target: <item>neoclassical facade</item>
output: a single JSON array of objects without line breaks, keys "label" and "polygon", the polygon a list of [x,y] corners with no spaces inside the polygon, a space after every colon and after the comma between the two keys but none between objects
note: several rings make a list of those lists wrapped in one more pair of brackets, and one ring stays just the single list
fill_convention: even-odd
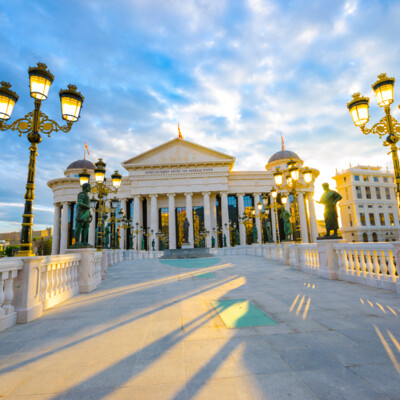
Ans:
[{"label": "neoclassical facade", "polygon": [[[168,248],[172,249],[180,248],[183,241],[183,223],[186,217],[190,223],[189,232],[189,241],[193,247],[231,246],[253,243],[256,236],[258,244],[266,241],[265,227],[268,219],[272,227],[273,240],[277,239],[275,213],[264,214],[264,206],[260,213],[256,207],[263,195],[269,195],[274,186],[273,172],[278,168],[285,168],[289,159],[295,159],[301,166],[303,162],[296,153],[285,150],[275,153],[269,160],[264,171],[233,171],[235,158],[187,140],[176,138],[123,162],[127,175],[123,177],[120,188],[116,196],[120,201],[120,205],[128,219],[132,219],[132,229],[119,228],[119,246],[123,249],[151,249],[154,240],[155,249]],[[69,165],[64,173],[64,177],[49,181],[48,185],[53,191],[54,205],[53,254],[63,253],[74,241],[74,220],[77,196],[80,191],[79,174],[84,168],[92,174],[92,184],[94,164],[87,160],[78,160]],[[314,242],[318,234],[313,198],[314,188],[312,184],[309,188],[299,191],[298,204],[301,235],[303,242]],[[97,215],[93,210],[89,234],[89,242],[95,246]],[[278,225],[280,240],[285,238],[282,221],[278,213]],[[254,218],[250,213],[253,209],[257,210]],[[249,216],[246,220],[242,220],[243,215]],[[255,236],[253,225],[257,231]]]}]

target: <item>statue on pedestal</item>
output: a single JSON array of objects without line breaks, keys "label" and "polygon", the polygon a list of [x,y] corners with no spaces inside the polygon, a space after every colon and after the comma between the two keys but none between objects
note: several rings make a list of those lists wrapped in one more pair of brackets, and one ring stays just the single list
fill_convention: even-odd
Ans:
[{"label": "statue on pedestal", "polygon": [[212,244],[212,248],[216,247],[215,246],[216,241],[214,236],[213,235],[211,240]]},{"label": "statue on pedestal", "polygon": [[188,243],[189,241],[189,228],[190,224],[187,218],[185,218],[185,220],[183,224],[184,243]]},{"label": "statue on pedestal", "polygon": [[253,239],[253,243],[257,243],[258,239],[258,234],[257,229],[255,225],[253,225],[252,230]]},{"label": "statue on pedestal", "polygon": [[223,247],[227,247],[227,243],[226,234],[224,234],[223,237]]},{"label": "statue on pedestal", "polygon": [[[329,189],[329,183],[323,183],[322,185],[324,192],[320,199],[319,204],[324,204],[325,208],[324,213],[324,217],[326,229],[326,234],[323,238],[339,238],[337,232],[339,227],[338,222],[338,215],[336,205],[343,197],[337,192]],[[333,235],[329,235],[331,231],[333,231]]]},{"label": "statue on pedestal", "polygon": [[109,222],[105,227],[104,234],[104,238],[105,248],[108,248],[109,246],[110,239],[110,235],[111,223]]},{"label": "statue on pedestal", "polygon": [[281,216],[282,216],[284,223],[284,231],[286,239],[287,240],[293,240],[292,236],[293,234],[291,218],[291,216],[290,212],[284,209],[282,212]]},{"label": "statue on pedestal", "polygon": [[151,245],[152,243],[152,249],[154,252],[155,248],[155,241],[153,237],[152,241]]},{"label": "statue on pedestal", "polygon": [[89,183],[85,183],[82,187],[82,191],[78,194],[77,201],[77,212],[75,222],[76,220],[75,237],[75,247],[91,247],[88,242],[88,233],[91,220],[92,222],[92,217],[90,211],[90,199],[88,194],[91,190],[91,187]]},{"label": "statue on pedestal", "polygon": [[270,220],[267,220],[266,223],[265,227],[266,233],[267,243],[272,242],[272,235],[271,228],[271,224]]},{"label": "statue on pedestal", "polygon": [[144,236],[142,236],[141,245],[141,250],[145,250],[145,240]]}]

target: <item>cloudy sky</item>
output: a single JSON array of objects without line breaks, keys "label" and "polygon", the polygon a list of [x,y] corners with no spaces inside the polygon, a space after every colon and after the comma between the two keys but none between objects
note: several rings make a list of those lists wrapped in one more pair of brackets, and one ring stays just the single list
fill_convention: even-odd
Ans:
[{"label": "cloudy sky", "polygon": [[[400,1],[378,0],[292,0],[217,0],[86,0],[52,1],[0,0],[0,80],[9,81],[20,97],[11,120],[24,116],[34,106],[29,94],[27,68],[41,61],[47,64],[56,79],[41,110],[61,123],[58,91],[73,82],[86,97],[80,119],[68,134],[55,133],[40,144],[36,171],[35,230],[52,225],[52,193],[45,182],[62,175],[68,163],[83,157],[84,142],[88,143],[91,161],[104,158],[109,169],[122,169],[120,162],[177,136],[178,121],[185,139],[236,156],[235,170],[262,170],[271,155],[281,149],[280,130],[284,137],[287,149],[297,152],[308,166],[317,168],[322,172],[316,183],[319,197],[321,184],[328,180],[339,170],[358,164],[391,166],[391,160],[378,137],[362,135],[353,125],[346,104],[356,90],[371,97],[371,121],[376,121],[384,115],[374,101],[371,85],[379,73],[386,72],[391,76],[400,77]],[[29,153],[27,137],[9,131],[0,133],[0,232],[20,230]],[[397,105],[400,99],[398,94],[394,115],[399,116]]]}]

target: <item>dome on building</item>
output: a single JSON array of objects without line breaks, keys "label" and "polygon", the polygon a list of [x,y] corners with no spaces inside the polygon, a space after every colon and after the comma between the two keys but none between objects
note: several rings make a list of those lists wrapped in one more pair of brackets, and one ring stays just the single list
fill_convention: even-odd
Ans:
[{"label": "dome on building", "polygon": [[286,160],[292,158],[296,159],[301,160],[299,156],[294,152],[287,150],[282,150],[273,154],[270,158],[268,162],[269,165],[269,163],[281,160]]},{"label": "dome on building", "polygon": [[79,160],[72,162],[67,168],[67,170],[74,169],[89,169],[94,170],[95,168],[95,166],[91,161],[87,160]]}]

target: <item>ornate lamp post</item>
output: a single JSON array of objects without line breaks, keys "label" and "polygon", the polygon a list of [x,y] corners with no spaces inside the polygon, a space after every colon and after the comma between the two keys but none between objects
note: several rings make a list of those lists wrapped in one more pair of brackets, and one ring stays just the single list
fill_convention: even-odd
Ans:
[{"label": "ornate lamp post", "polygon": [[[130,236],[129,234],[130,240],[127,247],[129,249],[133,248],[132,247],[132,224],[132,220],[127,218],[128,217],[124,214],[124,210],[122,208],[119,212],[119,217],[118,221],[121,229],[125,230],[125,232],[130,232]],[[128,236],[124,235],[125,238]]]},{"label": "ornate lamp post", "polygon": [[400,167],[397,149],[398,151],[397,143],[400,139],[400,125],[391,115],[391,111],[390,106],[394,100],[393,91],[395,78],[387,77],[386,73],[378,74],[378,80],[371,86],[374,92],[379,106],[384,108],[385,116],[370,129],[366,128],[366,124],[369,120],[369,98],[361,96],[360,92],[353,94],[353,100],[348,103],[347,106],[354,122],[355,126],[359,126],[363,134],[368,135],[369,133],[376,134],[381,138],[387,135],[383,143],[384,146],[390,146],[390,152],[392,155],[395,177],[398,207],[400,207]]},{"label": "ornate lamp post", "polygon": [[[297,160],[291,159],[287,164],[288,169],[284,171],[278,170],[273,173],[276,186],[281,190],[286,191],[290,194],[292,194],[294,199],[295,228],[295,240],[301,242],[301,230],[298,203],[298,193],[300,190],[308,188],[318,175],[316,170],[306,167],[301,169],[297,164]],[[305,183],[299,182],[302,177]],[[285,173],[285,184],[283,181],[284,175]]]},{"label": "ornate lamp post", "polygon": [[136,240],[136,250],[139,250],[139,246],[138,239],[139,233],[143,232],[143,231],[142,227],[139,227],[139,223],[137,221],[136,223],[136,229],[134,230],[132,230],[132,234],[135,234]]},{"label": "ornate lamp post", "polygon": [[69,132],[73,123],[79,119],[80,112],[84,97],[77,91],[77,87],[73,85],[68,85],[68,89],[59,91],[61,104],[62,118],[67,121],[67,125],[61,126],[55,121],[48,118],[48,116],[40,111],[42,101],[47,99],[48,93],[51,85],[54,79],[54,75],[48,70],[46,64],[38,63],[36,67],[30,67],[28,71],[30,82],[30,94],[34,99],[34,110],[23,117],[10,124],[4,122],[10,119],[14,106],[20,97],[11,90],[11,84],[7,82],[1,82],[0,93],[0,131],[13,130],[17,130],[20,134],[27,133],[27,137],[30,143],[30,159],[29,163],[25,197],[25,203],[21,233],[21,240],[19,256],[33,256],[32,247],[33,206],[35,183],[35,170],[37,151],[37,146],[42,140],[40,133],[45,133],[49,138],[53,131]]},{"label": "ornate lamp post", "polygon": [[[112,186],[107,186],[105,177],[106,169],[106,163],[100,158],[95,165],[94,173],[95,177],[95,184],[91,189],[93,196],[91,202],[91,206],[94,211],[98,213],[97,246],[97,250],[101,251],[103,244],[103,218],[104,214],[110,211],[105,204],[108,194],[113,193],[117,193],[121,183],[122,177],[116,170],[111,176],[112,182]],[[81,185],[88,183],[89,179],[87,171],[84,169],[79,176]],[[112,234],[112,240],[115,244],[115,236]],[[97,200],[95,197],[97,194]]]}]

